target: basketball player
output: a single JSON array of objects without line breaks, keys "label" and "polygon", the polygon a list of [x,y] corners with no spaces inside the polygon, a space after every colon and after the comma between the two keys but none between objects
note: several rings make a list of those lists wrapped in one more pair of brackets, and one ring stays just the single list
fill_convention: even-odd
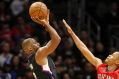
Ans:
[{"label": "basketball player", "polygon": [[28,38],[24,40],[23,40],[22,44],[22,48],[24,52],[24,53],[27,57],[29,60],[30,66],[33,70],[34,73],[33,74],[35,78],[36,79],[57,79],[56,72],[54,64],[52,60],[48,55],[49,55],[57,48],[59,44],[61,39],[57,32],[56,33],[55,29],[50,26],[49,21],[49,13],[48,15],[48,19],[41,20],[37,17],[31,17],[33,20],[34,21],[38,23],[39,24],[43,25],[48,32],[49,32],[51,39],[45,46],[41,47],[40,48],[40,44],[33,38]]},{"label": "basketball player", "polygon": [[66,28],[68,32],[71,36],[73,39],[75,43],[78,48],[88,61],[96,67],[97,71],[97,79],[119,79],[119,52],[115,52],[107,57],[104,64],[102,61],[102,60],[94,56],[86,46],[76,35],[70,27],[66,22],[67,21],[63,20],[64,25]]}]

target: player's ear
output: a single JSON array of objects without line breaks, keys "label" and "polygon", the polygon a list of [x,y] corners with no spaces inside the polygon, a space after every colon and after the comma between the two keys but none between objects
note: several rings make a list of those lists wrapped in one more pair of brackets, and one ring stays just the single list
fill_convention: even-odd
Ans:
[{"label": "player's ear", "polygon": [[32,46],[28,46],[27,49],[28,50],[32,50]]}]

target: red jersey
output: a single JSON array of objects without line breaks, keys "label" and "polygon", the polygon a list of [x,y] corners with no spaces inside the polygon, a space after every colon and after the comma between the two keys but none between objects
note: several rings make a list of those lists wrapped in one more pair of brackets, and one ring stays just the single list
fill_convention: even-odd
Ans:
[{"label": "red jersey", "polygon": [[108,65],[105,64],[100,64],[102,65],[98,66],[97,77],[97,79],[118,79],[119,69],[115,70],[117,71],[111,72],[105,70],[107,70],[106,66]]}]

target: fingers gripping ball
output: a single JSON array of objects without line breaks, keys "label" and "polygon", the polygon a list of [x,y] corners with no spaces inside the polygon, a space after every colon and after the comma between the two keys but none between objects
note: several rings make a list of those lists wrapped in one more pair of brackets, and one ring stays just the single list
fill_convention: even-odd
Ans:
[{"label": "fingers gripping ball", "polygon": [[[40,2],[35,2],[32,4],[31,5],[29,9],[29,13],[31,17],[38,17],[40,20],[46,19],[48,15],[48,9],[46,5],[44,3]],[[34,20],[32,18],[30,19]]]}]

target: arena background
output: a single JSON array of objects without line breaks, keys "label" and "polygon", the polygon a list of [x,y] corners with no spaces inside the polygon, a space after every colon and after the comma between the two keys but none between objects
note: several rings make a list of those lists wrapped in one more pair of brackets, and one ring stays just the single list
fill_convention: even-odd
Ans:
[{"label": "arena background", "polygon": [[53,59],[56,65],[58,73],[59,79],[96,79],[96,69],[82,56],[80,52],[75,45],[73,41],[69,36],[66,30],[63,26],[62,19],[64,19],[70,24],[72,28],[78,36],[87,46],[94,55],[104,60],[107,56],[109,54],[116,50],[119,50],[119,10],[118,5],[119,7],[119,1],[113,0],[0,0],[0,79],[34,79],[32,73],[33,72],[29,69],[28,64],[24,59],[22,54],[21,45],[21,41],[25,38],[29,37],[33,37],[39,40],[41,46],[45,45],[49,39],[49,35],[48,34],[43,27],[35,23],[31,20],[29,16],[28,11],[30,4],[36,1],[41,1],[45,3],[47,3],[46,4],[50,10],[50,22],[52,26],[56,29],[60,36],[61,36],[62,40],[58,48],[54,52],[51,56]]}]

